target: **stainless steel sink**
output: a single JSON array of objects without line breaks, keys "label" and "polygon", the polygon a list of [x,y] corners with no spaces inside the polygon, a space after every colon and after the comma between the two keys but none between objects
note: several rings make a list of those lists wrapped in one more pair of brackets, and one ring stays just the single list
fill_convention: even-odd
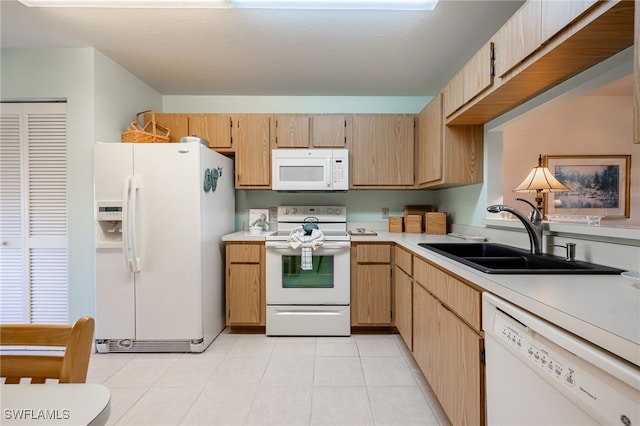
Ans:
[{"label": "stainless steel sink", "polygon": [[539,254],[533,254],[526,250],[495,243],[419,243],[418,245],[486,273],[491,274],[620,274],[622,270],[605,266],[580,261],[570,260],[551,255]]}]

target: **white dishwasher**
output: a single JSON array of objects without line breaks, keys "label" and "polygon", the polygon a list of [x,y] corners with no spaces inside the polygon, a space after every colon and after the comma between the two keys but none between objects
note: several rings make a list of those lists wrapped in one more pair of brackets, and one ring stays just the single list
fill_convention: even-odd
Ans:
[{"label": "white dishwasher", "polygon": [[485,333],[487,425],[622,425],[627,426],[640,425],[640,369],[530,313],[488,293],[483,293],[483,328]]}]

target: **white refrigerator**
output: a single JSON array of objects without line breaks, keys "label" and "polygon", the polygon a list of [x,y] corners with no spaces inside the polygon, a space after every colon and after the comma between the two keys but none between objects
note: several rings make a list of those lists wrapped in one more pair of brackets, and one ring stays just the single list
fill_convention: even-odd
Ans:
[{"label": "white refrigerator", "polygon": [[232,160],[211,150],[198,142],[183,143],[96,143],[94,149],[94,184],[96,212],[96,346],[98,352],[203,352],[225,327],[223,250],[221,236],[234,231],[235,209],[233,164]]}]

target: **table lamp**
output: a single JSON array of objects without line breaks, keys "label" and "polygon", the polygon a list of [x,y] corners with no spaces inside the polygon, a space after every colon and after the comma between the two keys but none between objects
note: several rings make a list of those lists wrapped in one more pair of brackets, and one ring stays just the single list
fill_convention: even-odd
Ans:
[{"label": "table lamp", "polygon": [[560,192],[569,191],[569,188],[556,179],[549,169],[543,166],[541,153],[538,159],[538,165],[534,167],[524,180],[517,187],[513,189],[513,192],[535,192],[536,196],[535,200],[537,204],[537,208],[542,212],[543,208],[543,193],[554,192]]}]

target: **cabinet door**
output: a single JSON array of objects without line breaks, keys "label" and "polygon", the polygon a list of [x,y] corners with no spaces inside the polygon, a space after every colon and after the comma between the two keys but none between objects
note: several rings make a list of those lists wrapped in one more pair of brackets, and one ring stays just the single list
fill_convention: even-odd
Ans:
[{"label": "cabinet door", "polygon": [[391,270],[389,264],[357,264],[356,277],[356,292],[357,294],[355,310],[355,321],[357,325],[391,325],[391,313],[392,309],[391,300]]},{"label": "cabinet door", "polygon": [[540,35],[541,9],[541,1],[527,1],[523,5],[504,25],[494,36],[495,62],[495,76],[502,77],[539,47],[541,43]]},{"label": "cabinet door", "polygon": [[445,117],[449,117],[452,114],[464,104],[464,87],[465,79],[462,70],[459,70],[455,75],[447,84],[443,90],[443,110]]},{"label": "cabinet door", "polygon": [[417,171],[417,184],[420,185],[440,180],[442,177],[442,148],[443,138],[442,95],[439,94],[426,106],[418,116],[418,124],[417,153],[418,161],[416,165]]},{"label": "cabinet door", "polygon": [[345,148],[347,141],[347,127],[348,119],[346,115],[334,114],[325,114],[321,115],[313,115],[310,122],[311,130],[311,145],[315,148]]},{"label": "cabinet door", "polygon": [[493,42],[488,42],[478,51],[464,67],[462,71],[464,83],[463,84],[464,89],[463,94],[463,103],[465,104],[493,85]]},{"label": "cabinet door", "polygon": [[229,264],[227,271],[228,276],[227,295],[227,325],[258,325],[261,321],[261,302],[262,298],[261,289],[261,264]]},{"label": "cabinet door", "polygon": [[451,126],[447,125],[443,126],[442,157],[442,177],[441,181],[435,183],[440,187],[447,187],[472,184],[482,182],[483,174],[483,125],[467,125]]},{"label": "cabinet door", "polygon": [[188,116],[189,134],[203,138],[208,141],[208,146],[213,149],[227,148],[231,148],[231,131],[232,121],[230,115],[226,114],[197,114]]},{"label": "cabinet door", "polygon": [[461,69],[448,83],[443,91],[443,106],[444,116],[448,117],[483,91],[493,85],[493,42],[487,42]]},{"label": "cabinet door", "polygon": [[413,345],[413,331],[412,327],[413,321],[413,309],[412,302],[413,296],[412,292],[413,282],[413,278],[403,271],[400,267],[396,266],[394,273],[395,282],[394,295],[394,315],[395,325],[402,338],[411,352]]},{"label": "cabinet door", "polygon": [[[188,117],[186,114],[174,113],[157,113],[155,114],[157,122],[167,127],[170,131],[169,137],[171,142],[180,142],[181,137],[189,135],[188,121]],[[147,112],[144,116],[144,122],[147,123],[151,120],[151,114]]]},{"label": "cabinet door", "polygon": [[439,347],[441,352],[439,357],[442,380],[441,384],[435,392],[443,408],[454,425],[484,425],[484,369],[480,358],[484,343],[481,337],[473,331],[455,315],[440,305],[438,317],[441,325]]},{"label": "cabinet door", "polygon": [[232,140],[235,147],[236,157],[236,188],[254,187],[263,188],[270,187],[271,172],[270,129],[270,116],[258,114],[256,115],[242,115],[233,117]]},{"label": "cabinet door", "polygon": [[352,135],[350,155],[351,168],[351,186],[412,186],[414,182],[414,115],[378,114],[368,114],[366,115],[353,115],[352,120]]},{"label": "cabinet door", "polygon": [[309,147],[309,128],[310,118],[308,115],[294,114],[282,114],[273,116],[272,127],[273,148],[305,148]]},{"label": "cabinet door", "polygon": [[541,1],[541,42],[544,43],[590,8],[596,4],[598,0],[573,0],[569,1]]},{"label": "cabinet door", "polygon": [[441,392],[435,392],[441,388],[443,381],[442,377],[443,373],[440,367],[440,352],[439,352],[441,328],[441,320],[438,315],[440,311],[439,302],[421,285],[416,281],[414,281],[413,290],[413,356],[433,391],[437,396]]}]

